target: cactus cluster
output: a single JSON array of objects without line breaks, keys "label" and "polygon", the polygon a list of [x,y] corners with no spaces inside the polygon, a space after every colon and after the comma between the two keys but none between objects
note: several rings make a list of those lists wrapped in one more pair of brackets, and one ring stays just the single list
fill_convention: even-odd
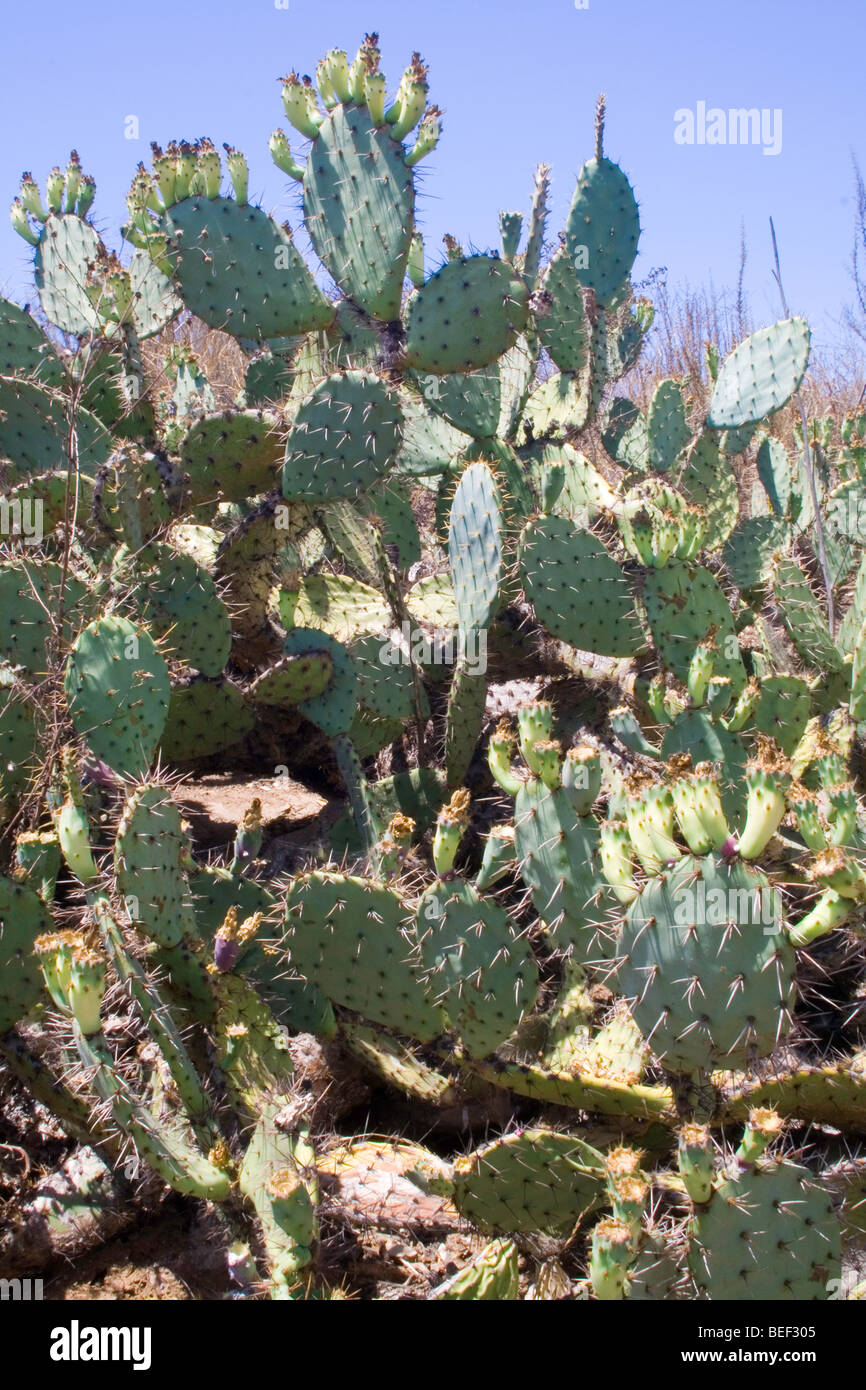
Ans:
[{"label": "cactus cluster", "polygon": [[[641,231],[627,175],[604,154],[604,100],[559,243],[548,255],[549,169],[538,167],[528,214],[501,212],[498,248],[468,254],[452,236],[432,266],[416,221],[416,165],[436,147],[442,121],[415,53],[389,102],[375,33],[353,57],[332,49],[310,77],[285,77],[281,102],[306,156],[281,127],[270,138],[272,160],[302,190],[303,226],[327,276],[306,265],[289,228],[250,202],[246,157],[206,139],[158,145],[131,180],[124,260],[105,247],[89,215],[96,188],[75,154],[40,187],[25,173],[11,220],[30,247],[46,332],[25,309],[0,301],[0,509],[9,522],[0,559],[0,1060],[112,1174],[131,1153],[161,1184],[210,1204],[224,1232],[238,1296],[337,1297],[321,1237],[339,1199],[345,1220],[366,1220],[360,1194],[385,1183],[392,1201],[478,1236],[463,1267],[428,1291],[430,1299],[828,1298],[840,1273],[840,1232],[856,1231],[864,1160],[809,1145],[812,1125],[856,1138],[866,1126],[866,1051],[856,1013],[866,987],[864,823],[856,753],[866,698],[866,416],[804,422],[786,439],[780,423],[808,368],[809,326],[791,317],[748,337],[723,362],[708,348],[709,406],[700,413],[677,380],[659,381],[645,413],[620,388],[652,328],[652,307],[630,282]],[[166,769],[216,765],[299,739],[343,781],[348,810],[286,882],[265,876],[261,804],[249,807],[226,862],[200,860]],[[292,1045],[311,1034],[424,1119],[479,1107],[503,1129],[443,1156],[409,1140],[325,1142]],[[244,388],[229,402],[191,349],[162,334],[192,317],[233,337],[244,362]],[[843,961],[845,982],[822,1053],[808,1032],[816,975]],[[568,702],[576,679],[593,699],[592,719]],[[531,674],[530,696],[500,700]]]}]

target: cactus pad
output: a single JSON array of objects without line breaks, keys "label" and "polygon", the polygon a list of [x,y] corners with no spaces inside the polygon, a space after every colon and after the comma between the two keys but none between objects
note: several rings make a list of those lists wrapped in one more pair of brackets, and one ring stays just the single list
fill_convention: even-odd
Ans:
[{"label": "cactus pad", "polygon": [[445,374],[484,367],[513,346],[527,319],[527,294],[525,286],[508,264],[492,257],[480,255],[447,262],[409,300],[406,311],[407,363],[423,372]]}]

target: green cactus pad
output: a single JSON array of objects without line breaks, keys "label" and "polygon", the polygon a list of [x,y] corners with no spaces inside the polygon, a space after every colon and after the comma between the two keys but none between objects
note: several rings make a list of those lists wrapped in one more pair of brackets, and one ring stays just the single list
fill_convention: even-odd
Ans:
[{"label": "green cactus pad", "polygon": [[158,228],[167,238],[167,255],[184,304],[211,327],[259,341],[326,328],[334,318],[334,306],[323,296],[287,231],[260,209],[225,198],[191,197],[165,210]]},{"label": "green cactus pad", "polygon": [[565,249],[573,262],[580,284],[594,291],[598,305],[605,307],[615,298],[629,276],[637,251],[640,227],[637,205],[630,183],[620,168],[606,158],[588,160],[580,172],[565,229]]},{"label": "green cactus pad", "polygon": [[516,1301],[519,1297],[519,1259],[517,1246],[512,1241],[494,1240],[475,1256],[454,1275],[431,1291],[429,1300],[450,1301]]},{"label": "green cactus pad", "polygon": [[197,679],[172,688],[168,715],[160,743],[162,755],[172,762],[191,761],[224,751],[239,743],[254,727],[254,715],[242,692],[232,682]]},{"label": "green cactus pad", "polygon": [[578,374],[559,372],[534,388],[526,403],[523,420],[528,421],[536,437],[553,436],[560,437],[571,431],[580,431],[588,422],[591,404],[585,372]]},{"label": "green cactus pad", "polygon": [[[358,676],[358,698],[368,711],[381,718],[402,721],[412,718],[414,713],[412,670],[408,660],[397,660],[395,646],[380,634],[371,634],[352,643],[348,649]],[[422,693],[422,710],[429,714],[426,698]]]},{"label": "green cactus pad", "polygon": [[776,561],[773,579],[773,592],[784,624],[800,655],[810,666],[827,671],[840,671],[842,664],[842,658],[830,634],[823,608],[813,592],[809,578],[795,559],[783,555]]},{"label": "green cactus pad", "polygon": [[321,871],[293,879],[286,901],[287,942],[294,967],[336,1005],[354,1010],[364,1018],[428,1043],[445,1029],[440,1011],[428,1004],[422,984],[410,965],[410,931],[406,906],[394,892],[361,879]]},{"label": "green cactus pad", "polygon": [[358,504],[366,516],[379,524],[382,543],[396,568],[405,571],[421,560],[421,545],[418,526],[410,500],[394,483],[399,481],[390,477],[375,486],[363,495]]},{"label": "green cactus pad", "polygon": [[399,318],[403,282],[413,230],[414,190],[412,174],[404,162],[402,145],[393,139],[388,128],[375,128],[365,106],[340,105],[326,115],[312,146],[304,175],[304,221],[317,254],[344,293],[375,318],[387,322]]},{"label": "green cactus pad", "polygon": [[612,954],[608,922],[615,901],[597,866],[599,861],[599,828],[593,816],[578,817],[564,788],[550,789],[534,778],[519,789],[515,804],[515,848],[521,875],[531,894],[534,907],[545,924],[557,949],[568,950],[579,963],[602,960]]},{"label": "green cactus pad", "polygon": [[243,399],[246,409],[282,401],[289,394],[295,375],[291,356],[273,352],[266,348],[247,363],[244,379]]},{"label": "green cactus pad", "polygon": [[811,334],[805,319],[794,317],[754,333],[735,348],[725,360],[716,379],[707,420],[711,428],[730,429],[759,421],[783,407],[799,388],[808,365]]},{"label": "green cactus pad", "polygon": [[11,301],[0,298],[0,376],[16,375],[36,379],[47,385],[60,386],[63,375],[63,367],[53,347],[30,314]]},{"label": "green cactus pad", "polygon": [[189,841],[182,827],[181,816],[166,785],[148,784],[136,789],[125,804],[117,832],[114,850],[114,866],[117,884],[132,922],[160,947],[169,948],[179,945],[184,936],[195,934],[196,922],[189,887],[180,866],[184,852],[189,853]]},{"label": "green cactus pad", "polygon": [[476,750],[483,723],[487,696],[487,679],[485,674],[478,672],[477,665],[461,657],[456,663],[449,691],[445,739],[445,766],[446,780],[449,787],[457,787],[464,781]]},{"label": "green cactus pad", "polygon": [[324,694],[334,674],[334,663],[329,652],[325,650],[318,653],[287,656],[256,678],[249,690],[249,698],[253,703],[268,706],[289,707]]},{"label": "green cactus pad", "polygon": [[52,213],[44,225],[35,255],[35,277],[42,307],[48,319],[63,332],[82,336],[99,330],[100,318],[86,291],[88,277],[103,253],[102,242],[92,226],[74,214]]},{"label": "green cactus pad", "polygon": [[798,677],[787,675],[773,675],[762,679],[760,696],[754,715],[755,724],[758,730],[773,739],[787,756],[791,756],[802,738],[811,714],[812,702],[808,685]]},{"label": "green cactus pad", "polygon": [[637,406],[625,397],[615,397],[610,405],[605,426],[602,435],[602,442],[609,455],[624,467],[644,472],[649,469],[649,442],[647,421]]},{"label": "green cactus pad", "polygon": [[38,765],[36,756],[38,739],[38,731],[34,717],[35,711],[9,669],[0,666],[0,823],[5,823],[15,811],[17,798],[26,788]]},{"label": "green cactus pad", "polygon": [[[67,404],[64,396],[36,382],[2,377],[0,381],[0,455],[9,461],[20,474],[39,473],[67,468],[69,462]],[[80,409],[76,417],[78,463],[82,472],[91,477],[108,458],[112,447],[111,438],[97,417],[85,409]]]},{"label": "green cactus pad", "polygon": [[629,908],[619,941],[618,987],[632,1002],[632,1014],[653,1050],[668,1070],[690,1072],[710,1068],[736,1069],[770,1054],[788,1033],[795,996],[795,955],[784,931],[779,895],[761,871],[740,861],[727,862],[721,856],[687,857],[649,881]]},{"label": "green cactus pad", "polygon": [[829,1196],[807,1168],[789,1162],[767,1163],[722,1177],[709,1204],[694,1215],[689,1228],[688,1264],[701,1295],[714,1301],[736,1300],[811,1301],[828,1299],[834,1278],[838,1281],[841,1270],[840,1225]]},{"label": "green cactus pad", "polygon": [[584,303],[583,289],[571,256],[565,246],[560,246],[547,264],[540,286],[541,293],[549,297],[550,303],[542,301],[543,311],[537,312],[536,320],[539,339],[555,364],[562,371],[578,372],[587,364],[589,349],[590,326]]},{"label": "green cactus pad", "polygon": [[[304,576],[294,608],[292,621],[287,626],[297,625],[320,629],[342,640],[349,640],[368,632],[384,632],[392,624],[390,609],[378,590],[367,584],[343,575],[320,574]],[[288,594],[280,599],[280,611],[284,621],[288,617],[287,604]]]},{"label": "green cactus pad", "polygon": [[470,1055],[487,1058],[514,1032],[524,1015],[532,1011],[538,991],[538,970],[527,940],[515,930],[504,910],[492,901],[481,898],[471,886],[457,879],[433,883],[420,898],[416,919],[420,953],[429,999],[444,1011]]},{"label": "green cactus pad", "polygon": [[718,446],[718,437],[709,431],[702,431],[695,439],[687,453],[682,468],[677,471],[675,485],[690,504],[701,507],[705,515],[707,528],[701,549],[705,553],[712,553],[724,545],[737,523],[739,515],[739,497],[736,477],[730,464],[722,455]]},{"label": "green cactus pad", "polygon": [[414,374],[416,384],[428,408],[455,428],[476,438],[485,438],[497,434],[501,407],[501,388],[499,362],[494,362],[474,372],[441,375],[420,373]]},{"label": "green cactus pad", "polygon": [[499,490],[490,469],[482,463],[470,463],[462,474],[451,505],[449,532],[449,563],[460,628],[464,634],[487,629],[494,618],[499,602],[499,592],[502,575],[502,508]]},{"label": "green cactus pad", "polygon": [[187,505],[194,506],[222,501],[242,502],[272,490],[279,484],[279,470],[284,448],[279,422],[273,414],[256,410],[228,411],[196,421],[177,445],[183,471]]},{"label": "green cactus pad", "polygon": [[132,296],[131,325],[139,340],[143,341],[162,331],[180,312],[183,306],[182,301],[174,291],[171,281],[153,263],[145,250],[138,248],[133,251],[128,268]]},{"label": "green cactus pad", "polygon": [[114,577],[122,584],[128,583],[139,600],[140,615],[156,639],[163,639],[163,654],[209,677],[219,676],[225,667],[231,649],[231,625],[228,611],[219,596],[210,574],[187,555],[175,552],[167,545],[151,544],[132,557],[125,556],[122,564],[115,563]]},{"label": "green cactus pad", "polygon": [[404,418],[403,439],[394,467],[394,473],[402,473],[412,477],[431,478],[444,472],[449,466],[451,460],[461,454],[471,441],[470,436],[448,424],[444,418],[428,409],[406,391],[402,391],[400,398]]},{"label": "green cactus pad", "polygon": [[730,606],[713,575],[701,566],[672,561],[663,568],[648,570],[642,596],[653,637],[662,658],[678,678],[685,681],[695,647],[715,627],[716,633],[715,675],[729,677],[736,695],[745,683],[746,675],[740,656]]},{"label": "green cactus pad", "polygon": [[407,363],[421,371],[442,374],[471,371],[491,363],[513,346],[527,319],[527,292],[524,284],[507,263],[492,257],[480,255],[448,262],[411,296],[406,309]]},{"label": "green cactus pad", "polygon": [[54,931],[53,920],[37,894],[22,884],[0,877],[0,1033],[4,1032],[25,1016],[38,1001],[42,993],[43,981],[41,970],[32,950],[35,939],[40,935]]},{"label": "green cactus pad", "polygon": [[745,593],[765,587],[772,577],[774,562],[787,550],[790,543],[790,528],[787,522],[775,516],[752,516],[740,522],[730,534],[722,550],[722,558],[729,571],[734,584]]},{"label": "green cactus pad", "polygon": [[[39,676],[45,675],[48,660],[45,644],[55,628],[53,617],[59,605],[62,566],[53,562],[18,558],[0,568],[0,659],[22,666],[30,675]],[[63,624],[62,638],[70,641],[74,630],[71,626],[76,609],[83,604],[86,608],[87,588],[74,574],[67,574],[65,590],[67,617]]]},{"label": "green cactus pad", "polygon": [[681,386],[673,379],[665,379],[658,383],[650,403],[647,419],[649,465],[656,472],[668,473],[681,452],[689,442],[691,435],[686,419],[686,409]]},{"label": "green cactus pad", "polygon": [[353,370],[331,376],[321,382],[299,407],[286,447],[283,474],[283,495],[288,498],[320,500],[354,496],[373,482],[391,465],[400,446],[402,415],[397,399],[380,379],[372,374]]},{"label": "green cactus pad", "polygon": [[758,449],[756,464],[759,478],[767,497],[772,512],[776,517],[785,518],[789,517],[792,498],[792,474],[790,460],[784,445],[779,439],[765,438]]},{"label": "green cactus pad", "polygon": [[562,467],[564,478],[562,489],[551,510],[556,515],[585,523],[591,520],[601,511],[613,509],[617,503],[617,493],[584,455],[565,442],[557,444],[535,445],[522,452],[529,462],[531,478],[536,491],[541,494],[545,470],[551,464],[558,464]]},{"label": "green cactus pad", "polygon": [[78,637],[66,662],[65,687],[70,713],[76,732],[85,739],[93,756],[123,776],[138,776],[146,771],[163,732],[169,707],[170,684],[166,666],[147,631],[120,617],[108,616],[92,622]]},{"label": "green cactus pad", "polygon": [[301,702],[298,707],[301,714],[319,727],[330,739],[347,732],[351,728],[358,697],[358,677],[351,657],[342,644],[323,632],[296,627],[288,635],[285,642],[286,656],[318,655],[324,652],[329,655],[333,666],[333,674],[329,685],[321,695],[313,696]]},{"label": "green cactus pad", "polygon": [[454,1201],[462,1215],[482,1230],[554,1235],[574,1226],[603,1201],[604,1177],[603,1156],[588,1144],[569,1135],[541,1129],[524,1129],[487,1145],[454,1163]]},{"label": "green cactus pad", "polygon": [[628,657],[640,650],[644,642],[628,585],[622,571],[598,540],[587,531],[575,531],[573,523],[562,517],[548,516],[529,523],[521,536],[520,563],[527,597],[534,607],[539,620],[551,635],[581,650],[617,657]]}]

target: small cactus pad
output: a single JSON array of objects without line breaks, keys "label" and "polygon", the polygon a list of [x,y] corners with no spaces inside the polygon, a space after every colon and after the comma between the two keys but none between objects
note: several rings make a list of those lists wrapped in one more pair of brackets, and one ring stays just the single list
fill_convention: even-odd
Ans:
[{"label": "small cactus pad", "polygon": [[394,1028],[422,1041],[430,1041],[445,1029],[442,1013],[427,1002],[423,986],[410,965],[411,940],[407,910],[397,894],[362,879],[324,872],[294,878],[287,897],[286,919],[291,960],[298,971],[334,1003],[357,1012],[370,1021]]},{"label": "small cactus pad", "polygon": [[77,733],[85,739],[93,756],[123,776],[139,776],[148,766],[162,734],[169,706],[169,676],[164,662],[147,631],[116,615],[97,619],[82,631],[73,647],[66,666],[65,687],[71,717]]},{"label": "small cactus pad", "polygon": [[32,950],[36,937],[54,930],[52,918],[36,893],[25,886],[0,876],[0,1033],[4,1032],[27,1014],[40,998],[43,980],[40,968]]},{"label": "small cactus pad", "polygon": [[286,447],[283,474],[283,493],[286,498],[324,501],[341,497],[352,497],[375,481],[391,464],[399,448],[401,436],[402,414],[396,399],[380,379],[368,372],[349,371],[333,375],[321,382],[299,407]]},{"label": "small cactus pad", "polygon": [[603,1199],[604,1177],[603,1156],[589,1145],[569,1135],[543,1130],[525,1129],[493,1142],[454,1163],[454,1202],[462,1215],[483,1230],[556,1234],[575,1224]]},{"label": "small cactus pad", "polygon": [[183,471],[187,504],[194,506],[218,501],[241,502],[270,491],[278,485],[283,448],[281,433],[275,416],[259,410],[228,411],[196,421],[177,446]]},{"label": "small cactus pad", "polygon": [[418,905],[417,926],[425,980],[431,1000],[444,1010],[470,1055],[488,1057],[513,1033],[523,1017],[534,1006],[538,985],[538,970],[526,938],[517,934],[505,912],[495,903],[480,897],[471,886],[458,880],[439,880],[427,889]]},{"label": "small cactus pad", "polygon": [[629,588],[623,573],[599,541],[587,531],[575,530],[573,523],[562,517],[548,516],[528,524],[521,538],[520,562],[527,597],[532,603],[539,620],[551,635],[581,650],[617,657],[633,656],[643,646],[643,639]]},{"label": "small cactus pad", "polygon": [[513,346],[527,319],[527,294],[525,285],[508,264],[490,256],[479,255],[448,262],[411,296],[406,309],[407,363],[423,372],[444,374],[484,367]]},{"label": "small cactus pad", "polygon": [[808,365],[811,335],[805,319],[794,317],[754,333],[735,348],[724,361],[714,386],[707,422],[713,428],[730,429],[760,421],[786,404],[799,388]]},{"label": "small cactus pad", "polygon": [[564,787],[549,788],[533,777],[519,789],[515,805],[515,847],[522,878],[530,890],[534,906],[558,948],[570,951],[577,962],[598,961],[610,954],[606,920],[614,901],[597,868],[599,831],[593,816],[578,816]]},{"label": "small cactus pad", "polygon": [[286,657],[328,655],[332,664],[332,678],[323,693],[304,699],[298,706],[300,713],[321,729],[330,738],[346,733],[351,727],[358,699],[358,682],[357,673],[351,657],[342,644],[323,632],[296,627],[288,635],[285,642]]},{"label": "small cactus pad", "polygon": [[189,887],[180,866],[184,852],[189,853],[189,846],[178,809],[173,802],[168,788],[159,783],[138,787],[124,806],[115,841],[114,864],[118,890],[123,897],[131,921],[159,946],[168,948],[178,945],[185,935],[194,933],[196,924]]},{"label": "small cactus pad", "polygon": [[172,688],[168,715],[160,744],[162,755],[174,762],[184,762],[206,757],[234,746],[254,728],[254,714],[238,687],[229,681],[218,681],[198,678]]}]

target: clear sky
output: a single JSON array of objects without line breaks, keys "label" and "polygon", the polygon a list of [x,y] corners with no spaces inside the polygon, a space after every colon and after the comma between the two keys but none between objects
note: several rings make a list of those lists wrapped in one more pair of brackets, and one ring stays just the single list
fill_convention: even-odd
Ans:
[{"label": "clear sky", "polygon": [[[39,180],[75,146],[99,186],[92,214],[110,245],[117,245],[126,191],[137,161],[149,159],[149,141],[205,136],[243,148],[251,168],[251,196],[297,227],[299,192],[269,161],[267,138],[283,118],[277,79],[292,69],[311,74],[329,46],[355,51],[365,29],[378,29],[390,90],[416,47],[430,66],[430,99],[446,110],[444,134],[436,153],[424,161],[419,212],[434,257],[445,231],[480,250],[497,243],[497,209],[526,207],[534,164],[543,159],[554,167],[552,232],[562,227],[577,171],[592,151],[593,102],[602,89],[608,96],[606,152],[624,166],[640,200],[643,229],[635,279],[664,264],[671,282],[734,284],[742,221],[749,246],[748,287],[757,320],[774,320],[780,312],[770,272],[768,216],[775,219],[790,307],[810,316],[818,341],[828,342],[850,290],[849,272],[854,216],[852,153],[866,166],[864,83],[866,0],[550,0],[444,0],[418,5],[400,0],[154,0],[133,4],[118,0],[33,0],[7,6],[4,21],[7,59],[0,91],[0,188],[11,201],[24,168]],[[701,101],[706,107],[766,109],[777,144],[781,111],[781,151],[767,155],[760,144],[678,144],[674,137],[676,111],[696,111]],[[27,296],[30,252],[4,219],[0,232],[0,287],[19,300]],[[126,139],[130,116],[138,117],[139,140]],[[296,155],[304,143],[290,131]]]}]

